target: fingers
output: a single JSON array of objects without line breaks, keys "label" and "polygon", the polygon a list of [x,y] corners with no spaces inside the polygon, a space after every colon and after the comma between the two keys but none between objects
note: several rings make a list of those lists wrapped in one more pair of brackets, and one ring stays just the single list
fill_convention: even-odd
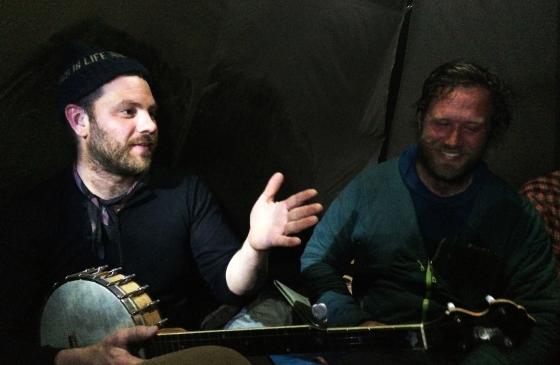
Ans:
[{"label": "fingers", "polygon": [[301,244],[301,239],[297,237],[285,236],[286,235],[282,236],[279,236],[275,241],[275,245],[273,246],[282,247],[292,247]]},{"label": "fingers", "polygon": [[271,247],[280,246],[289,247],[301,244],[300,238],[289,236],[298,233],[316,224],[319,220],[318,215],[323,209],[322,205],[318,203],[314,203],[306,204],[307,201],[317,196],[318,192],[314,189],[307,189],[292,195],[283,201],[275,202],[274,198],[283,183],[284,177],[281,173],[275,173],[268,182],[263,192],[253,207],[250,218],[251,226],[248,237],[252,247],[257,250],[264,250]]},{"label": "fingers", "polygon": [[145,360],[132,355],[126,352],[121,354],[120,355],[118,359],[118,363],[126,364],[130,365],[134,365],[143,363]]},{"label": "fingers", "polygon": [[139,364],[144,360],[130,354],[128,350],[128,345],[136,342],[143,341],[154,335],[158,329],[156,326],[137,326],[135,327],[121,329],[106,337],[101,341],[85,347],[62,350],[57,354],[55,363],[60,364]]},{"label": "fingers", "polygon": [[[284,177],[282,173],[277,172],[270,178],[262,194],[267,201],[273,201],[275,196],[279,191],[284,179]],[[313,189],[307,189],[305,190],[294,194],[285,200],[286,205],[289,210],[300,205],[318,195],[317,190]],[[322,206],[318,212],[322,211]],[[316,205],[314,209],[318,208]]]},{"label": "fingers", "polygon": [[316,215],[320,213],[323,209],[322,205],[318,203],[313,203],[315,204],[311,204],[291,209],[288,214],[288,221],[294,221],[310,216]]},{"label": "fingers", "polygon": [[119,330],[105,339],[107,343],[115,346],[124,347],[131,343],[144,341],[153,336],[157,332],[158,328],[157,326],[134,326],[136,327],[124,328]]},{"label": "fingers", "polygon": [[278,172],[274,174],[273,174],[271,178],[269,180],[262,194],[262,196],[267,200],[265,201],[270,201],[274,199],[274,197],[279,190],[283,182],[284,178],[283,174],[282,174]]},{"label": "fingers", "polygon": [[285,201],[288,209],[292,209],[293,208],[301,205],[308,200],[314,197],[318,194],[317,190],[313,189],[309,189],[302,191],[295,194],[286,199]]},{"label": "fingers", "polygon": [[317,216],[311,216],[305,218],[290,222],[286,223],[284,234],[288,235],[298,233],[316,224],[319,220]]},{"label": "fingers", "polygon": [[128,339],[129,342],[138,342],[146,340],[155,335],[158,329],[158,326],[136,326],[127,329]]}]

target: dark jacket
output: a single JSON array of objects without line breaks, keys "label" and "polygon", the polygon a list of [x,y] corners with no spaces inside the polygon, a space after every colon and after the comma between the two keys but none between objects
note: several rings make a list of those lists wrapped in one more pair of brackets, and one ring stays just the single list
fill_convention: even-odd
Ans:
[{"label": "dark jacket", "polygon": [[70,171],[65,171],[21,199],[17,199],[2,217],[1,244],[2,259],[0,284],[3,299],[0,304],[0,347],[2,355],[14,356],[18,363],[51,363],[57,350],[38,347],[39,316],[44,301],[55,282],[62,282],[66,275],[78,272],[90,267],[106,264],[110,267],[122,267],[125,274],[136,274],[135,281],[141,285],[149,285],[149,297],[161,300],[159,307],[162,316],[169,319],[168,325],[196,329],[212,296],[221,302],[239,303],[242,299],[229,291],[225,278],[225,270],[230,259],[240,246],[240,242],[228,227],[219,208],[204,184],[194,176],[186,176],[164,171],[152,172],[145,186],[135,193],[118,213],[120,245],[107,241],[107,258],[99,259],[92,249],[92,229],[87,210],[87,199],[79,190]]}]

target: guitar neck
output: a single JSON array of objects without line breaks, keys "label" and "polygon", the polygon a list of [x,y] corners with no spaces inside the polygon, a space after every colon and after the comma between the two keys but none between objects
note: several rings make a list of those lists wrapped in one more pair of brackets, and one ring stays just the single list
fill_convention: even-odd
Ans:
[{"label": "guitar neck", "polygon": [[425,350],[427,346],[423,325],[419,324],[407,325],[369,327],[335,328],[323,329],[305,325],[299,326],[273,327],[233,330],[159,333],[145,348],[147,358],[196,346],[211,345],[217,345],[232,348],[247,356],[271,354],[298,353],[321,351],[348,350],[365,347],[372,348],[414,349]]}]

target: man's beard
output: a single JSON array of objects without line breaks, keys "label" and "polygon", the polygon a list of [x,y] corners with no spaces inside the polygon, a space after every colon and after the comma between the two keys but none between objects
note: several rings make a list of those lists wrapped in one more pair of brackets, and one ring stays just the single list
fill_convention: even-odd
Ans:
[{"label": "man's beard", "polygon": [[438,159],[437,153],[446,148],[440,143],[435,143],[427,141],[421,136],[418,142],[418,148],[417,157],[419,162],[426,171],[432,178],[448,185],[459,185],[469,178],[478,165],[485,153],[486,147],[471,151],[461,148],[456,151],[462,154],[466,154],[466,158],[455,163],[442,161]]},{"label": "man's beard", "polygon": [[[142,134],[141,136],[131,140],[123,145],[110,136],[107,132],[100,128],[94,118],[90,118],[91,134],[91,138],[88,146],[91,159],[104,170],[115,175],[126,176],[134,176],[142,173],[148,170],[151,164],[153,150],[157,144],[157,133],[151,134]],[[133,146],[140,143],[153,145],[150,152],[144,155],[133,156],[129,153]]]}]

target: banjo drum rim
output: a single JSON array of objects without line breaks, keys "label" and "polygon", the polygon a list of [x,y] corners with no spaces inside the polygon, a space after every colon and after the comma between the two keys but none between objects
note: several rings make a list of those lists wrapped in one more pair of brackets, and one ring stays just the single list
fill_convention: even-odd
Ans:
[{"label": "banjo drum rim", "polygon": [[[147,286],[141,286],[132,279],[136,276],[120,274],[120,268],[109,270],[105,266],[85,270],[81,272],[67,276],[63,282],[55,284],[51,293],[43,306],[41,317],[40,335],[41,345],[63,348],[82,346],[94,343],[118,329],[138,325],[159,325],[163,322],[157,309],[157,301],[153,301],[146,292]],[[76,300],[69,291],[82,291],[84,296],[95,295],[87,300],[83,298]],[[99,327],[99,321],[116,322],[118,323],[104,323]],[[99,305],[91,305],[91,300],[97,300]],[[100,333],[93,333],[92,328],[99,329]],[[110,307],[105,309],[105,301]],[[95,326],[90,323],[95,322]]]}]

